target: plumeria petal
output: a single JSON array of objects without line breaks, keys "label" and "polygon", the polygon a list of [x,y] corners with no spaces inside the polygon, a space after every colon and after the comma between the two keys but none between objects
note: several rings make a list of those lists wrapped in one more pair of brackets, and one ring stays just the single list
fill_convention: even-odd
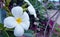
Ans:
[{"label": "plumeria petal", "polygon": [[33,6],[29,6],[28,9],[28,10],[30,13],[30,14],[35,16],[36,18],[36,12]]},{"label": "plumeria petal", "polygon": [[23,21],[20,25],[26,30],[28,30],[30,25],[30,22],[28,21],[24,22]]},{"label": "plumeria petal", "polygon": [[24,33],[24,29],[20,26],[16,26],[14,31],[14,35],[17,36],[22,36]]},{"label": "plumeria petal", "polygon": [[15,17],[8,17],[4,19],[4,26],[8,28],[14,28],[16,25],[17,24],[14,18]]},{"label": "plumeria petal", "polygon": [[23,11],[22,7],[16,6],[18,7],[13,7],[11,11],[13,15],[13,16],[18,17],[22,16],[23,12]]},{"label": "plumeria petal", "polygon": [[29,17],[27,13],[28,12],[24,12],[23,16],[22,17],[22,21],[21,25],[25,30],[29,30],[28,29],[30,25]]},{"label": "plumeria petal", "polygon": [[28,16],[27,12],[24,12],[23,16],[22,17],[23,21],[28,20],[29,22],[29,14]]}]

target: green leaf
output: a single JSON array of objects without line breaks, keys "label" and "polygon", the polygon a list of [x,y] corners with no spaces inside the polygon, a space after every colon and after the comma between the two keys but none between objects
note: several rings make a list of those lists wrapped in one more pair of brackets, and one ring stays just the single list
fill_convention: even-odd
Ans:
[{"label": "green leaf", "polygon": [[13,16],[11,12],[8,7],[9,6],[6,6],[2,9],[5,9],[7,12],[7,16]]},{"label": "green leaf", "polygon": [[8,33],[6,31],[2,31],[2,33],[3,37],[9,37]]},{"label": "green leaf", "polygon": [[55,8],[54,7],[54,4],[52,3],[48,3],[47,7],[51,9]]},{"label": "green leaf", "polygon": [[44,3],[48,2],[48,0],[43,0]]},{"label": "green leaf", "polygon": [[56,28],[56,31],[60,32],[60,28]]},{"label": "green leaf", "polygon": [[9,35],[9,37],[15,37],[13,31],[7,31],[7,32]]},{"label": "green leaf", "polygon": [[3,30],[4,28],[3,24],[0,23],[0,30]]},{"label": "green leaf", "polygon": [[2,33],[3,37],[15,37],[13,33],[13,31],[9,31],[8,29],[8,31],[4,30],[2,30]]},{"label": "green leaf", "polygon": [[39,1],[38,3],[38,0],[29,0],[30,2],[34,7],[35,8],[42,7],[42,5]]},{"label": "green leaf", "polygon": [[34,35],[30,33],[24,33],[24,36],[31,37],[35,36]]},{"label": "green leaf", "polygon": [[37,0],[29,0],[32,5],[34,6],[36,4]]},{"label": "green leaf", "polygon": [[6,0],[5,3],[6,1],[6,6],[9,6],[11,0]]},{"label": "green leaf", "polygon": [[56,22],[55,29],[57,32],[60,32],[60,28],[58,26],[60,26],[60,25],[58,25]]},{"label": "green leaf", "polygon": [[6,31],[13,31],[15,29],[13,28],[5,28]]},{"label": "green leaf", "polygon": [[25,33],[32,33],[33,35],[34,31],[30,30],[28,30],[26,31],[25,29]]},{"label": "green leaf", "polygon": [[25,31],[24,36],[29,37],[33,37],[34,35],[34,31],[30,30],[26,30],[28,31]]}]

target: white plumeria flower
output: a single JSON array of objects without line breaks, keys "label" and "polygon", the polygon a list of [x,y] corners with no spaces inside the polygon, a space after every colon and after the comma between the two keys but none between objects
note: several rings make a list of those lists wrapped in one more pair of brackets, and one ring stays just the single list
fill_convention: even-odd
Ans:
[{"label": "white plumeria flower", "polygon": [[31,13],[29,14],[36,16],[34,17],[38,17],[36,15],[36,12],[34,8],[31,3],[27,0],[23,0],[29,4],[28,11]]},{"label": "white plumeria flower", "polygon": [[15,28],[14,31],[14,35],[17,36],[22,36],[24,33],[24,29],[27,30],[28,30],[28,29],[30,25],[29,17],[27,13],[28,12],[23,12],[23,9],[20,7],[19,6],[12,8],[12,10],[11,11],[14,17],[11,17],[11,16],[4,19],[4,26],[8,28]]}]

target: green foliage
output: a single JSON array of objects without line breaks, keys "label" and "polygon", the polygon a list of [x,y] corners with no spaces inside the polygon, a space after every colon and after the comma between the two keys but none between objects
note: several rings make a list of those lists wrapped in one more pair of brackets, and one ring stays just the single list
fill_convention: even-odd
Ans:
[{"label": "green foliage", "polygon": [[35,9],[39,11],[40,15],[44,15],[46,10],[46,9],[42,4],[42,3],[37,0],[29,0],[34,7]]},{"label": "green foliage", "polygon": [[[5,28],[3,24],[0,23],[0,30],[2,34],[1,35],[1,36],[6,37],[13,37],[14,36],[12,32],[13,32],[14,29]],[[8,33],[8,31],[9,31],[9,32]]]},{"label": "green foliage", "polygon": [[3,37],[9,37],[8,33],[7,32],[3,30],[2,33]]},{"label": "green foliage", "polygon": [[0,30],[4,29],[3,23],[2,25],[0,22]]},{"label": "green foliage", "polygon": [[29,0],[32,5],[34,6],[37,2],[37,0]]},{"label": "green foliage", "polygon": [[55,29],[57,32],[60,32],[60,28],[58,26],[60,25],[56,24]]},{"label": "green foliage", "polygon": [[1,32],[3,37],[15,37],[13,33],[13,31],[8,31],[2,30]]},{"label": "green foliage", "polygon": [[5,3],[6,1],[5,5],[8,6],[9,6],[9,4],[11,0],[6,0]]},{"label": "green foliage", "polygon": [[43,0],[44,3],[48,2],[48,0]]},{"label": "green foliage", "polygon": [[34,31],[30,30],[28,30],[26,31],[25,29],[25,33],[32,33],[33,35]]},{"label": "green foliage", "polygon": [[30,30],[26,30],[28,31],[25,31],[24,36],[31,37],[35,36],[34,35],[34,31]]},{"label": "green foliage", "polygon": [[56,28],[57,31],[60,32],[60,28]]},{"label": "green foliage", "polygon": [[7,16],[12,16],[11,12],[10,12],[9,8],[8,8],[11,1],[12,0],[6,0],[5,3],[6,1],[5,5],[3,9],[5,9],[7,12]]},{"label": "green foliage", "polygon": [[50,9],[54,9],[54,4],[50,2],[49,2],[47,6],[49,10]]},{"label": "green foliage", "polygon": [[60,32],[60,26],[59,28],[60,24],[59,26],[56,22],[55,29],[57,32]]},{"label": "green foliage", "polygon": [[13,31],[7,31],[7,32],[9,35],[9,37],[15,37]]}]

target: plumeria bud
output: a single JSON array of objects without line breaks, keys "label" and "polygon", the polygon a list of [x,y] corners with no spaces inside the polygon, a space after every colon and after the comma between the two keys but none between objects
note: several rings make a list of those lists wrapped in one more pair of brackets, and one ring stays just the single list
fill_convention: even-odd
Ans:
[{"label": "plumeria bud", "polygon": [[33,6],[29,6],[28,9],[28,10],[32,16],[33,14],[36,19],[36,12]]},{"label": "plumeria bud", "polygon": [[37,15],[36,17],[36,11],[32,5],[28,0],[23,0],[28,3],[29,7],[28,8],[28,12],[29,10],[30,14],[35,16],[36,19]]}]

